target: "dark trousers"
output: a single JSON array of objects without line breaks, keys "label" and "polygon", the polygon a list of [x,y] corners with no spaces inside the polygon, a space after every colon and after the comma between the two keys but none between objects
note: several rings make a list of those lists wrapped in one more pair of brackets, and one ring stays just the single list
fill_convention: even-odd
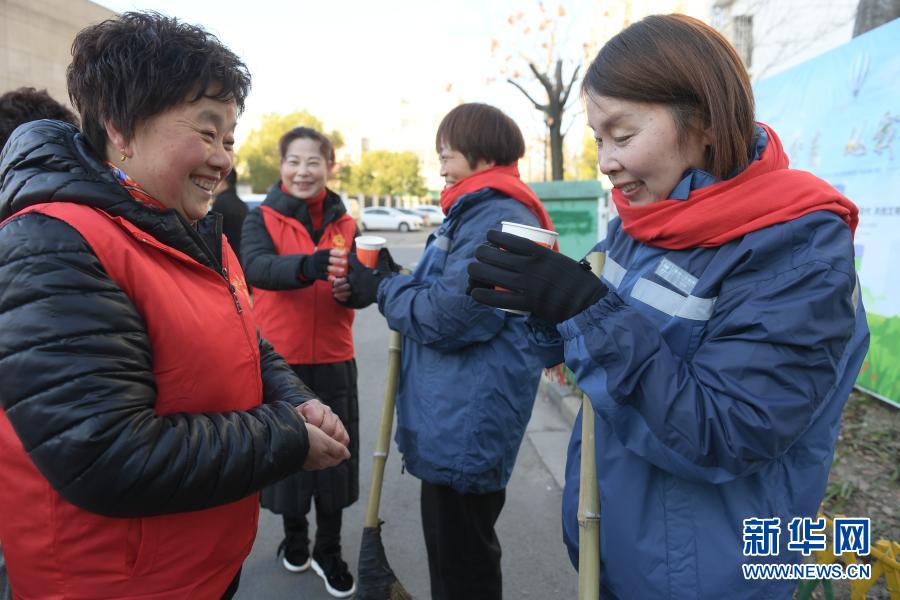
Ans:
[{"label": "dark trousers", "polygon": [[[316,523],[315,542],[312,556],[340,555],[341,547],[342,509],[331,512],[323,510],[317,497],[315,501],[316,507]],[[298,517],[283,516],[284,529],[288,552],[299,545],[307,549],[309,545],[308,522],[306,516]]]},{"label": "dark trousers", "polygon": [[447,486],[432,484],[423,481],[421,491],[421,510],[423,530],[428,558],[432,597],[435,600],[502,600],[501,549],[494,527],[505,502],[505,489],[484,494],[462,494]]}]

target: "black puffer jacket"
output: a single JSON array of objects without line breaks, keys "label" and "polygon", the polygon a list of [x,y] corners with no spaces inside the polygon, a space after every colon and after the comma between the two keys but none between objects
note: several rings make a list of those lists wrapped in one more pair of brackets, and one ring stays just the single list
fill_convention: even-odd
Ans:
[{"label": "black puffer jacket", "polygon": [[[280,291],[303,288],[312,285],[316,280],[302,280],[296,276],[301,270],[301,264],[310,255],[302,254],[279,254],[265,224],[261,210],[257,208],[248,212],[242,227],[242,242],[240,259],[245,271],[248,283],[255,288]],[[318,230],[314,229],[307,202],[282,192],[280,183],[275,183],[269,190],[263,204],[273,209],[286,217],[293,218],[305,227],[314,244],[318,244],[327,226],[341,218],[347,211],[339,195],[329,189],[323,201],[323,213],[322,224]]]},{"label": "black puffer jacket", "polygon": [[[309,447],[305,426],[293,406],[314,396],[265,340],[259,339],[264,404],[248,411],[159,415],[154,412],[156,396],[150,341],[144,323],[129,297],[109,277],[83,237],[65,222],[35,212],[11,218],[0,230],[0,402],[31,460],[62,497],[85,510],[109,516],[143,516],[198,510],[238,500],[300,469]],[[87,205],[126,219],[159,240],[221,274],[221,225],[215,214],[192,226],[173,210],[157,211],[134,201],[73,127],[54,121],[38,121],[18,129],[0,154],[0,222],[32,204],[63,201]],[[166,461],[153,460],[162,454]]]}]

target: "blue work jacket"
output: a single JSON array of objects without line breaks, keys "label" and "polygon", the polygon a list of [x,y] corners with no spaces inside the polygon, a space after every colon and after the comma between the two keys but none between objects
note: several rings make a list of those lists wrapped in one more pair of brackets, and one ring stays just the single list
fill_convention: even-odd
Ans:
[{"label": "blue work jacket", "polygon": [[461,493],[484,493],[503,489],[508,481],[532,410],[546,349],[529,340],[525,318],[477,303],[465,292],[468,284],[467,265],[474,260],[475,249],[486,240],[487,230],[500,228],[503,220],[539,227],[538,219],[525,205],[488,187],[461,197],[453,205],[441,227],[429,237],[424,253],[413,275],[396,275],[380,283],[377,304],[391,327],[403,336],[400,377],[396,402],[398,422],[396,441],[408,471],[424,481],[449,486]]},{"label": "blue work jacket", "polygon": [[[854,265],[851,230],[837,214],[821,211],[747,234],[720,247],[668,250],[643,244],[625,233],[618,218],[611,223],[607,238],[594,249],[607,255],[601,279],[611,290],[607,296],[553,330],[537,328],[538,339],[562,336],[565,360],[595,408],[597,470],[601,507],[602,584],[605,598],[723,599],[790,598],[797,581],[746,581],[740,565],[751,562],[788,563],[800,561],[799,553],[788,550],[788,523],[795,517],[814,517],[825,490],[843,408],[867,350],[869,335]],[[577,512],[581,445],[580,414],[569,447],[563,506],[564,539],[577,566],[578,538]],[[744,557],[743,520],[752,518],[780,518],[781,533],[775,556]]]}]

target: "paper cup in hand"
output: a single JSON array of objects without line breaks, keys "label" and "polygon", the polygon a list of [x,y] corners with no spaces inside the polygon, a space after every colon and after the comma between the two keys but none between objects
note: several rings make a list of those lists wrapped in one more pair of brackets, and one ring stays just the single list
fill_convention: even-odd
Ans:
[{"label": "paper cup in hand", "polygon": [[548,248],[552,248],[556,242],[558,236],[557,232],[536,227],[515,223],[503,221],[501,224],[501,231],[507,233],[528,239]]},{"label": "paper cup in hand", "polygon": [[360,236],[355,238],[356,252],[358,260],[364,265],[370,268],[376,268],[379,252],[386,244],[386,239],[379,236]]},{"label": "paper cup in hand", "polygon": [[[503,221],[501,224],[501,231],[525,238],[548,248],[553,248],[558,237],[558,233],[553,231],[531,226],[510,222]],[[511,313],[523,315],[528,315],[528,312],[509,309],[500,309]],[[502,291],[509,291],[496,285],[495,289]]]}]

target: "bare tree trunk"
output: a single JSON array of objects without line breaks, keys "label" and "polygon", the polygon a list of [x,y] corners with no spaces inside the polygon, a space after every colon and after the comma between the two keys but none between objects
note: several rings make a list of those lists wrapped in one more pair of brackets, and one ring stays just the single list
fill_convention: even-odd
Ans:
[{"label": "bare tree trunk", "polygon": [[856,37],[870,30],[895,19],[900,18],[900,0],[860,0],[857,9],[856,18],[852,37]]},{"label": "bare tree trunk", "polygon": [[544,88],[548,99],[547,104],[541,104],[534,100],[531,96],[522,86],[512,79],[506,80],[521,91],[533,104],[536,109],[543,112],[549,135],[551,162],[551,172],[553,180],[562,180],[564,176],[564,165],[562,121],[566,105],[580,69],[580,65],[575,68],[568,83],[564,82],[562,78],[562,61],[557,59],[553,81],[547,74],[540,72],[533,63],[528,63],[532,72]]},{"label": "bare tree trunk", "polygon": [[563,135],[561,131],[561,120],[562,114],[549,126],[551,157],[551,176],[554,181],[564,179]]}]

